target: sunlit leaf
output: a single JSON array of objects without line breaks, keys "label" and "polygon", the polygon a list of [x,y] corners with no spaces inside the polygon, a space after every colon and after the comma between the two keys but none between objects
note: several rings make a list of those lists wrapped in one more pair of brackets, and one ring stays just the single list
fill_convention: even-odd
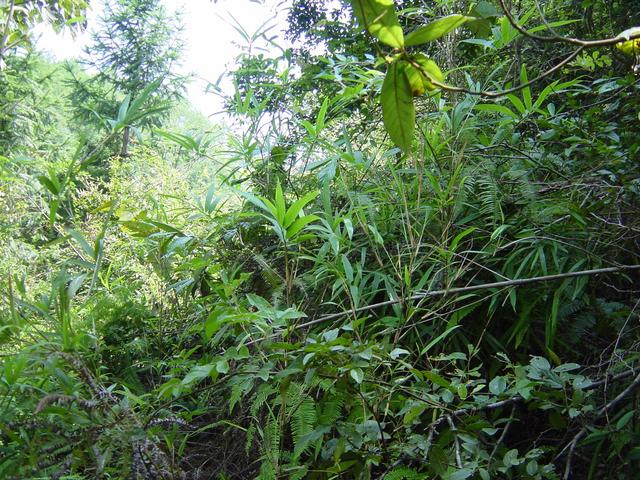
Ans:
[{"label": "sunlit leaf", "polygon": [[413,139],[415,127],[415,108],[410,84],[404,70],[406,67],[406,62],[394,62],[389,67],[383,83],[381,95],[381,100],[383,112],[383,119],[386,130],[394,143],[399,147],[406,152],[410,150]]},{"label": "sunlit leaf", "polygon": [[430,42],[439,38],[454,30],[468,21],[474,20],[474,18],[458,14],[454,14],[441,18],[421,27],[407,35],[405,42],[405,46],[415,46]]},{"label": "sunlit leaf", "polygon": [[382,42],[394,48],[402,48],[404,45],[404,36],[395,11],[393,0],[349,0],[361,26],[371,34]]}]

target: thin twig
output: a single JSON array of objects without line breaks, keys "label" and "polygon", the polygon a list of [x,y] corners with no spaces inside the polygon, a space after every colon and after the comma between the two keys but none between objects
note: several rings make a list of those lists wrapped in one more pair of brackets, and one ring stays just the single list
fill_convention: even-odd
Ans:
[{"label": "thin twig", "polygon": [[453,436],[456,462],[457,467],[460,469],[463,467],[460,450],[460,446],[457,433],[457,429],[453,420],[451,416],[447,414],[446,418]]},{"label": "thin twig", "polygon": [[[558,453],[554,459],[555,462],[567,452],[567,457],[563,479],[568,480],[571,472],[571,466],[573,454],[576,448],[578,443],[587,433],[586,427],[583,427],[563,449]],[[595,419],[599,418],[606,414],[625,398],[628,395],[640,385],[640,374],[638,374],[632,383],[612,400],[596,412]]]},{"label": "thin twig", "polygon": [[504,426],[503,430],[494,447],[487,462],[489,465],[496,454],[500,445],[502,444],[511,425],[515,414],[515,409],[516,405],[513,404],[511,409],[510,416],[505,426]]},{"label": "thin twig", "polygon": [[541,80],[557,71],[566,65],[578,56],[586,47],[581,46],[559,63],[527,82],[518,85],[509,89],[497,91],[476,91],[461,87],[454,86],[442,83],[430,78],[430,82],[442,89],[448,91],[466,93],[472,95],[476,95],[489,98],[496,98],[517,92]]}]

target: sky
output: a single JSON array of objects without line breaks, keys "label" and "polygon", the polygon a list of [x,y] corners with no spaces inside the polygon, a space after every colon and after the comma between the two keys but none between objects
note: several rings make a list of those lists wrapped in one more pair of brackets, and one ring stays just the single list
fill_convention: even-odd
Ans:
[{"label": "sky", "polygon": [[[191,73],[196,77],[188,87],[187,97],[195,108],[206,115],[213,115],[221,110],[222,103],[216,95],[204,91],[208,82],[215,82],[227,69],[239,51],[239,44],[243,42],[242,37],[232,26],[233,18],[250,34],[254,33],[266,22],[274,26],[269,35],[278,35],[277,44],[288,45],[281,32],[286,25],[286,2],[279,0],[170,0],[161,0],[169,12],[181,12],[184,29],[182,36],[185,42],[184,60],[178,73]],[[50,27],[40,26],[36,32],[39,37],[37,43],[39,49],[46,51],[55,59],[60,60],[80,57],[85,46],[90,44],[91,38],[90,32],[96,28],[96,19],[101,11],[99,0],[93,0],[92,9],[87,15],[88,23],[88,30],[74,39],[69,33],[56,34]],[[280,9],[277,4],[285,4]]]}]

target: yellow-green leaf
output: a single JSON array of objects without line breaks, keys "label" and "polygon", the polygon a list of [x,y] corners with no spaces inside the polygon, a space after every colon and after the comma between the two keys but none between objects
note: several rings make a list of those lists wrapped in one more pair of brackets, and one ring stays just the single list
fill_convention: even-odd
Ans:
[{"label": "yellow-green leaf", "polygon": [[404,36],[395,11],[393,0],[349,0],[361,26],[371,34],[382,42],[394,48],[404,48]]},{"label": "yellow-green leaf", "polygon": [[427,89],[427,84],[428,80],[422,73],[419,68],[411,64],[407,64],[405,69],[405,73],[407,77],[411,90],[411,92],[414,97],[423,95]]},{"label": "yellow-green leaf", "polygon": [[411,87],[405,70],[408,63],[401,61],[390,64],[383,83],[381,95],[381,100],[383,112],[383,119],[386,130],[394,143],[399,147],[406,152],[410,150],[414,134],[415,126],[415,109]]},{"label": "yellow-green leaf", "polygon": [[620,43],[616,44],[616,48],[625,54],[629,56],[640,56],[640,38],[630,39],[635,36],[640,35],[640,27],[633,27],[623,32],[617,37],[627,39],[627,41]]},{"label": "yellow-green leaf", "polygon": [[435,62],[422,54],[417,54],[411,57],[410,63],[407,63],[404,70],[410,85],[411,91],[413,96],[418,96],[422,95],[427,91],[431,91],[439,88],[431,82],[443,82],[444,77],[441,71]]},{"label": "yellow-green leaf", "polygon": [[422,54],[418,54],[414,56],[415,62],[419,65],[421,73],[427,77],[426,87],[428,91],[434,90],[438,87],[431,82],[437,82],[442,83],[444,80],[444,76],[442,72],[436,63]]},{"label": "yellow-green leaf", "polygon": [[426,25],[421,27],[407,35],[405,42],[405,46],[414,46],[430,42],[443,36],[457,28],[468,21],[474,20],[474,18],[458,14],[454,14],[439,19]]}]

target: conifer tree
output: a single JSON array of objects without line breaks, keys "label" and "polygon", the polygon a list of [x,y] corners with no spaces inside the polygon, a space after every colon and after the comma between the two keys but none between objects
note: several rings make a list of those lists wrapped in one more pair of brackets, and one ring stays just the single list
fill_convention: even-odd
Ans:
[{"label": "conifer tree", "polygon": [[[175,68],[179,62],[184,44],[180,38],[181,25],[179,17],[170,17],[159,0],[106,0],[98,31],[94,33],[92,45],[87,48],[88,64],[100,72],[95,79],[111,86],[115,94],[128,95],[133,99],[153,82],[160,82],[150,101],[157,103],[182,97],[186,78],[175,73]],[[124,129],[121,151],[122,156],[128,156],[130,127]],[[143,126],[158,122],[161,119],[157,116],[145,119]]]}]

